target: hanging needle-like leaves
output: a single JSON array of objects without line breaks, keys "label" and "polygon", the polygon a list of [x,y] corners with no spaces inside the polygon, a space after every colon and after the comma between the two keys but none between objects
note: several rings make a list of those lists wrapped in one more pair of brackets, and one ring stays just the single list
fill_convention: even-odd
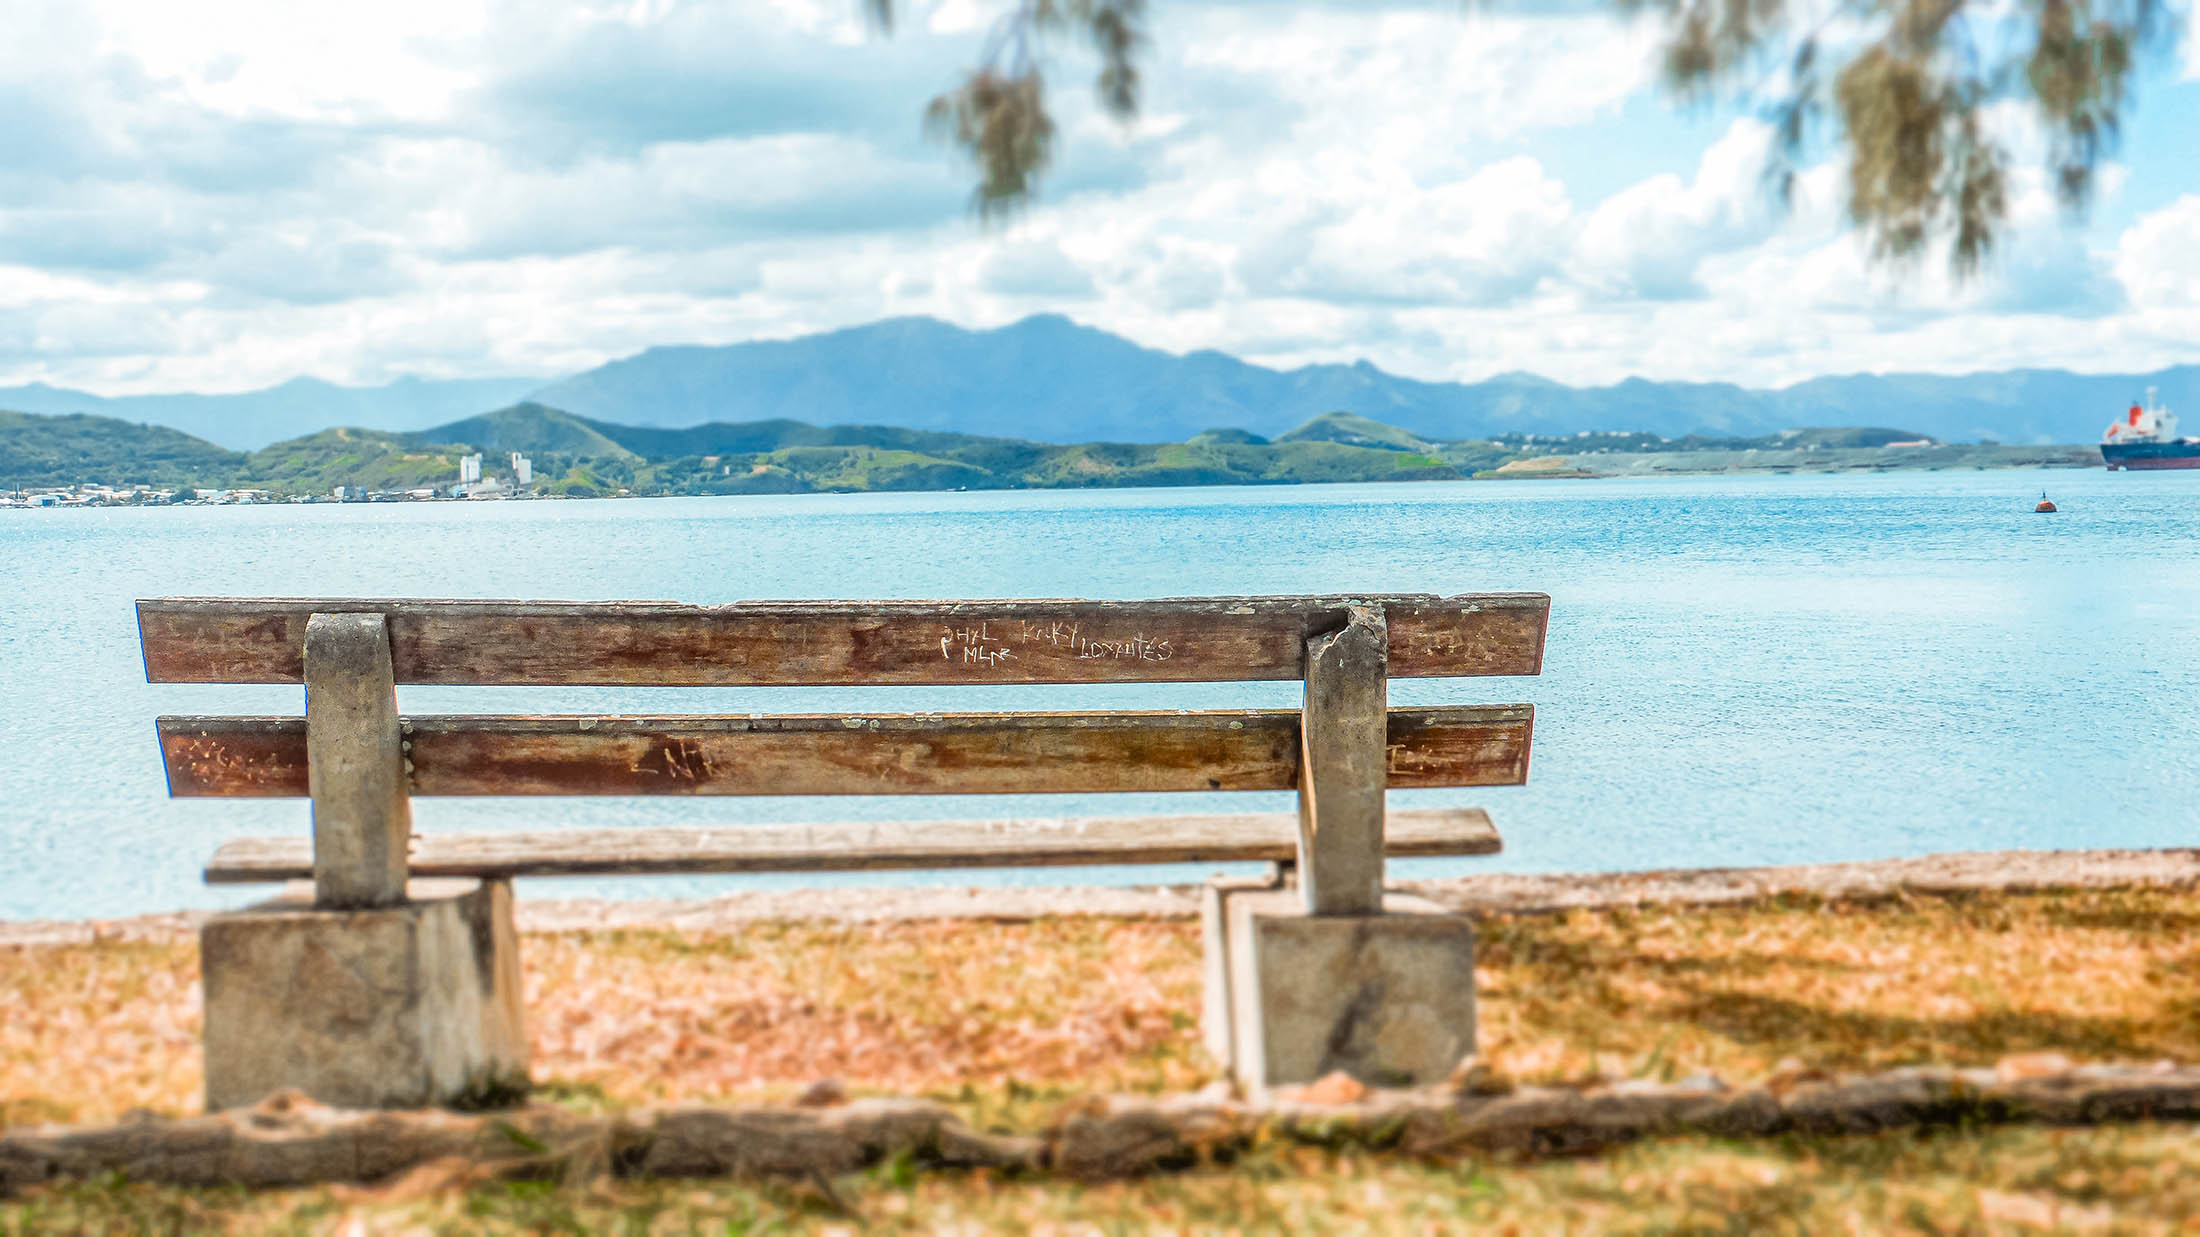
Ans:
[{"label": "hanging needle-like leaves", "polygon": [[[1614,0],[1616,12],[1653,14],[1664,22],[1663,76],[1668,88],[1683,99],[1700,100],[1733,88],[1768,112],[1776,135],[1765,176],[1781,203],[1791,202],[1796,173],[1824,124],[1848,173],[1847,215],[1879,261],[1909,265],[1939,244],[1958,279],[1972,276],[2001,239],[2008,211],[2008,153],[1985,124],[1992,104],[2013,101],[2028,105],[2049,135],[2048,170],[2062,204],[2076,212],[2087,204],[2098,167],[2114,150],[2140,50],[2166,43],[2174,25],[2157,0],[2017,0],[2014,18],[2005,0]],[[1011,0],[977,65],[959,87],[933,100],[926,114],[934,132],[967,152],[979,171],[972,205],[982,219],[995,220],[1029,202],[1053,156],[1055,126],[1046,106],[1041,41],[1049,35],[1081,34],[1101,59],[1096,89],[1105,112],[1128,123],[1140,107],[1140,60],[1148,45],[1145,0]],[[895,0],[859,0],[876,25],[891,31]]]}]

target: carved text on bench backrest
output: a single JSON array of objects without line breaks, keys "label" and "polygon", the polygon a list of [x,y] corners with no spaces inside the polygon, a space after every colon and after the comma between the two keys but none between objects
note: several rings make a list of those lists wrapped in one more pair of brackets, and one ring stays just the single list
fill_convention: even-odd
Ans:
[{"label": "carved text on bench backrest", "polygon": [[138,603],[148,679],[155,682],[298,682],[305,623],[314,612],[378,612],[387,615],[396,677],[400,683],[679,686],[1288,681],[1303,677],[1305,640],[1343,627],[1349,606],[1363,603],[1383,611],[1390,635],[1390,677],[1538,674],[1550,599],[1540,594],[1485,594],[1446,598],[1432,596],[1178,599],[1161,601],[753,602],[711,608],[660,603],[566,603],[390,600],[152,599]]}]

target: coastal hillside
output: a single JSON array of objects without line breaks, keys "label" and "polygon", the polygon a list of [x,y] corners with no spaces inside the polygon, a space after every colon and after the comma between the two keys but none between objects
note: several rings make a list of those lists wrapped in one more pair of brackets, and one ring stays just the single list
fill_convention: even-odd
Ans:
[{"label": "coastal hillside", "polygon": [[404,436],[411,444],[470,446],[489,452],[516,452],[571,455],[584,458],[631,459],[640,456],[603,432],[623,427],[599,427],[569,413],[530,401]]},{"label": "coastal hillside", "polygon": [[43,416],[0,410],[0,488],[63,486],[84,484],[178,486],[227,484],[245,465],[245,456],[170,428],[90,415]]},{"label": "coastal hillside", "polygon": [[[1446,460],[1428,453],[1326,440],[1316,431],[1307,438],[1271,443],[1252,434],[1207,433],[1176,443],[1091,442],[1068,444],[873,425],[818,425],[789,419],[710,423],[677,429],[625,425],[585,418],[536,403],[529,403],[406,436],[414,444],[466,442],[493,452],[523,451],[533,458],[537,478],[552,492],[582,494],[613,488],[635,492],[692,494],[833,491],[1042,488],[1456,479],[1466,475],[1459,465],[1492,466],[1515,454],[1493,444]],[[1400,432],[1368,422],[1372,436],[1401,439]]]},{"label": "coastal hillside", "polygon": [[232,450],[246,451],[327,428],[352,426],[399,432],[419,429],[513,402],[543,383],[538,377],[432,380],[408,377],[373,388],[344,386],[311,378],[298,378],[273,387],[230,394],[155,394],[108,397],[37,383],[0,389],[0,408],[47,415],[81,413],[173,428]]},{"label": "coastal hillside", "polygon": [[1092,442],[1065,444],[874,425],[816,425],[801,421],[715,422],[677,429],[617,424],[530,402],[404,434],[350,427],[321,431],[242,454],[176,432],[104,418],[3,414],[0,425],[1,481],[10,486],[153,485],[169,488],[255,488],[284,497],[451,489],[463,456],[476,453],[502,493],[520,489],[510,456],[528,456],[531,493],[565,497],[1265,484],[1708,474],[2098,466],[2098,451],[2089,445],[2026,446],[1936,442],[1917,430],[1886,427],[1806,427],[1746,438],[1615,433],[1435,440],[1348,412],[1327,412],[1270,440],[1244,429],[1208,428],[1178,443]]},{"label": "coastal hillside", "polygon": [[361,491],[405,491],[424,487],[447,486],[456,478],[459,458],[470,450],[462,444],[416,444],[410,436],[350,428],[336,428],[269,446],[248,456],[243,470],[244,484],[282,494],[328,495],[337,485]]},{"label": "coastal hillside", "polygon": [[1438,444],[1402,429],[1347,412],[1334,412],[1324,414],[1278,437],[1277,442],[1327,442],[1382,449],[1425,452],[1436,449]]}]

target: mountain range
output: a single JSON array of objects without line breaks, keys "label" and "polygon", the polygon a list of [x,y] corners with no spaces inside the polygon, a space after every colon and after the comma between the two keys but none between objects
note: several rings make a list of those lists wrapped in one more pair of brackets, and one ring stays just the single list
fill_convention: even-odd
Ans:
[{"label": "mountain range", "polygon": [[1275,370],[1208,349],[1175,355],[1054,315],[1038,315],[997,329],[971,330],[929,318],[895,318],[822,334],[717,346],[659,347],[555,381],[522,377],[440,381],[409,378],[379,387],[346,387],[308,378],[241,394],[98,396],[38,384],[0,389],[0,408],[39,413],[91,413],[179,429],[233,450],[250,450],[338,425],[394,432],[423,431],[525,400],[637,429],[679,430],[712,422],[858,424],[1053,442],[1181,442],[1206,429],[1232,428],[1272,438],[1327,412],[1344,411],[1435,440],[1610,431],[1751,438],[1805,425],[1901,425],[1947,441],[2092,443],[2116,411],[2154,385],[2172,408],[2192,408],[2200,397],[2200,365],[2181,365],[2149,374],[2088,374],[2030,368],[1959,376],[1897,373],[1821,377],[1776,390],[1632,378],[1610,386],[1578,387],[1518,372],[1471,383],[1428,382],[1390,374],[1365,361]]}]

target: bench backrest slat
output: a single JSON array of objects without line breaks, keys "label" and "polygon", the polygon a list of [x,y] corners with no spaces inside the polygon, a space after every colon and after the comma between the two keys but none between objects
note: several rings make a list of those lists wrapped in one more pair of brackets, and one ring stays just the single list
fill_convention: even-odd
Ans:
[{"label": "bench backrest slat", "polygon": [[305,629],[312,613],[385,613],[397,682],[409,684],[671,686],[1290,681],[1304,676],[1306,638],[1343,628],[1350,605],[1379,607],[1389,627],[1389,677],[1539,674],[1550,598],[1542,593],[1456,596],[1201,598],[1152,601],[752,602],[710,607],[677,604],[430,600],[162,598],[137,603],[149,682],[300,683]]},{"label": "bench backrest slat", "polygon": [[[1298,784],[1301,715],[1293,709],[1185,712],[619,717],[423,717],[402,722],[413,795],[771,795],[1060,793],[1292,789]],[[158,726],[172,794],[181,797],[292,797],[307,794],[305,720],[279,717],[163,717]],[[1386,717],[1390,788],[1525,784],[1534,712],[1530,705],[1392,709]]]}]

